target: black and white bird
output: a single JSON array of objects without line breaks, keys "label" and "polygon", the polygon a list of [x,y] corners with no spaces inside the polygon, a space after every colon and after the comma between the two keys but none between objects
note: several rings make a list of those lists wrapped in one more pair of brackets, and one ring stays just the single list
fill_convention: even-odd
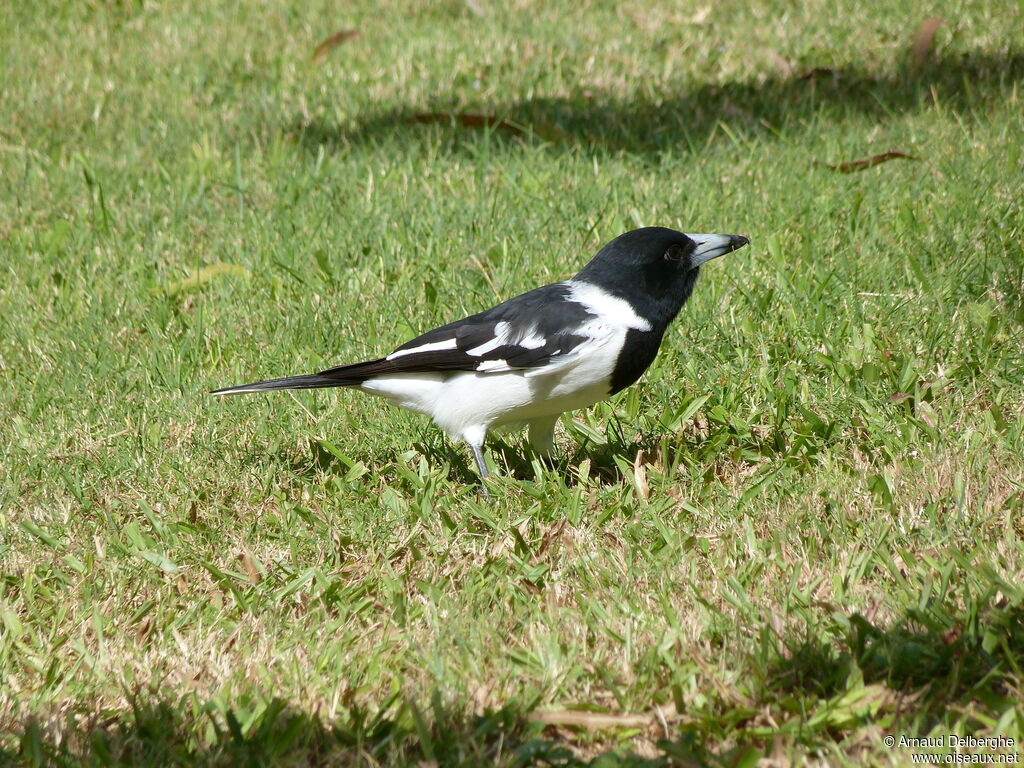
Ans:
[{"label": "black and white bird", "polygon": [[487,430],[504,425],[525,423],[531,446],[542,455],[552,450],[555,424],[562,413],[589,406],[635,383],[654,360],[667,328],[692,293],[701,264],[747,245],[747,237],[718,234],[686,234],[657,226],[630,231],[607,243],[580,272],[569,280],[536,288],[487,310],[427,332],[378,359],[330,368],[315,374],[288,377],[214,390],[215,395],[346,386],[386,398],[392,404],[428,416],[453,439],[468,443],[482,478],[489,477],[482,450]]}]

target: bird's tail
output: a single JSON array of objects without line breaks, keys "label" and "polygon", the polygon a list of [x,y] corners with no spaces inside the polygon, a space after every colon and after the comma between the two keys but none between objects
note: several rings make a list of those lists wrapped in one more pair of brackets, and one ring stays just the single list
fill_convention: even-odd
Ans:
[{"label": "bird's tail", "polygon": [[323,376],[319,374],[310,374],[272,379],[264,381],[218,389],[210,393],[214,395],[223,395],[262,392],[280,390],[293,390],[352,386],[361,383],[361,379],[349,379]]},{"label": "bird's tail", "polygon": [[397,366],[385,358],[378,359],[330,368],[314,374],[277,378],[269,380],[214,390],[211,395],[224,395],[272,391],[357,386],[373,376],[395,372]]}]

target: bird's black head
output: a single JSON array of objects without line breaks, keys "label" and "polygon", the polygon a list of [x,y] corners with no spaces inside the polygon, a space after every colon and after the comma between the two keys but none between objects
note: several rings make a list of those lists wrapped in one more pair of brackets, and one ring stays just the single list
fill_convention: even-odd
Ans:
[{"label": "bird's black head", "polygon": [[672,320],[689,297],[698,276],[700,266],[706,262],[742,247],[749,242],[747,238],[736,235],[706,234],[686,234],[663,227],[645,227],[622,234],[604,246],[597,254],[573,279],[596,285],[612,294],[628,300],[640,314],[661,328]]}]

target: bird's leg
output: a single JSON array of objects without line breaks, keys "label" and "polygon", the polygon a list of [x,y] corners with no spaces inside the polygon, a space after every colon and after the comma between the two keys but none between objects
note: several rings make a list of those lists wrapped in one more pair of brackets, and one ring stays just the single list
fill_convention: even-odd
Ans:
[{"label": "bird's leg", "polygon": [[[459,436],[470,448],[478,470],[481,480],[486,481],[490,476],[486,464],[482,448],[486,437],[487,429],[487,424],[476,424],[464,429]],[[489,494],[485,483],[482,483],[483,493],[485,497],[489,498]]]},{"label": "bird's leg", "polygon": [[551,459],[554,445],[554,432],[560,413],[552,416],[535,419],[528,423],[528,442],[536,454],[543,459]]},{"label": "bird's leg", "polygon": [[476,443],[469,443],[470,448],[477,466],[481,481],[481,485],[482,493],[485,499],[490,499],[490,495],[485,481],[491,476],[487,469],[481,445]]},{"label": "bird's leg", "polygon": [[482,479],[488,479],[490,475],[485,462],[481,444],[470,443],[469,445],[476,463],[480,475]]}]

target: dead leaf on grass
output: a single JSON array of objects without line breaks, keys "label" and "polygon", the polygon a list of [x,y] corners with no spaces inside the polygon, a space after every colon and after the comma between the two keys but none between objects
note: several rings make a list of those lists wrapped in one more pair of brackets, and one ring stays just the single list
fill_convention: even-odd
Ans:
[{"label": "dead leaf on grass", "polygon": [[136,638],[141,641],[146,639],[154,627],[154,623],[150,617],[146,617],[136,630]]},{"label": "dead leaf on grass", "polygon": [[638,495],[644,499],[648,499],[650,495],[649,484],[647,478],[645,459],[645,451],[641,448],[636,454],[633,467],[634,482]]},{"label": "dead leaf on grass", "polygon": [[568,518],[563,518],[560,522],[552,526],[543,533],[540,544],[535,553],[535,560],[539,560],[552,546],[556,542],[560,541],[567,522]]},{"label": "dead leaf on grass", "polygon": [[920,68],[926,64],[930,56],[935,34],[940,26],[946,23],[943,19],[936,17],[928,17],[921,22],[914,35],[911,50],[911,59],[914,66]]},{"label": "dead leaf on grass", "polygon": [[546,725],[578,727],[590,730],[647,728],[655,722],[655,716],[647,714],[619,714],[594,712],[583,710],[549,710],[530,713],[527,717],[527,721],[542,723]]},{"label": "dead leaf on grass", "polygon": [[249,583],[254,585],[259,583],[262,579],[262,570],[255,558],[245,551],[239,551],[237,556],[247,576]]},{"label": "dead leaf on grass", "polygon": [[824,163],[825,167],[843,173],[850,173],[862,171],[885,162],[896,159],[918,160],[919,159],[906,153],[899,151],[892,150],[869,157],[833,164]]},{"label": "dead leaf on grass", "polygon": [[[183,279],[169,285],[162,289],[167,294],[172,296],[180,293],[193,290],[206,284],[223,275],[234,275],[247,278],[251,273],[244,267],[236,264],[224,263],[216,263],[196,270]],[[154,294],[161,289],[154,289]]]},{"label": "dead leaf on grass", "polygon": [[834,68],[828,67],[816,67],[805,71],[800,74],[798,79],[803,80],[814,80],[827,77],[833,81],[833,85],[837,83],[840,77],[840,71]]},{"label": "dead leaf on grass", "polygon": [[312,63],[319,64],[323,62],[331,51],[342,43],[360,36],[359,30],[355,29],[345,29],[334,33],[326,38],[317,45],[312,55]]},{"label": "dead leaf on grass", "polygon": [[776,51],[769,49],[768,54],[772,61],[779,69],[785,77],[792,77],[795,72],[793,65],[786,59]]},{"label": "dead leaf on grass", "polygon": [[692,16],[685,20],[685,23],[692,25],[701,26],[706,24],[713,8],[709,5],[700,7]]},{"label": "dead leaf on grass", "polygon": [[959,625],[955,625],[948,630],[940,633],[940,638],[946,646],[951,646],[956,644],[960,639],[963,633],[963,629]]},{"label": "dead leaf on grass", "polygon": [[915,410],[915,414],[931,428],[935,430],[938,417],[933,408],[926,402],[919,402]]},{"label": "dead leaf on grass", "polygon": [[512,133],[519,134],[523,133],[522,129],[503,119],[490,115],[479,113],[416,113],[412,119],[416,122],[428,124],[433,123],[447,124],[454,122],[464,127],[481,129],[486,128],[506,130]]}]

